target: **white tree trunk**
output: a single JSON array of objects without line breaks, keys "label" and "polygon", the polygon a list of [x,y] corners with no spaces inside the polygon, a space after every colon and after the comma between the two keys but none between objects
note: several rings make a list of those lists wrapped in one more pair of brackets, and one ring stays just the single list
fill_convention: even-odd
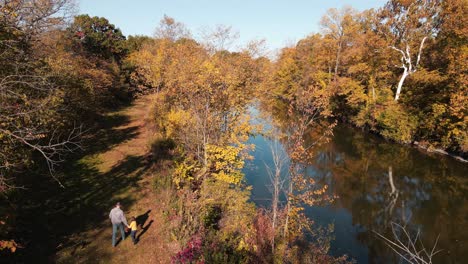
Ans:
[{"label": "white tree trunk", "polygon": [[387,206],[386,205],[386,209],[390,217],[392,215],[394,207],[398,198],[399,194],[399,193],[394,184],[392,166],[389,166],[388,171],[388,178],[391,189],[391,191],[389,195],[389,202]]},{"label": "white tree trunk", "polygon": [[391,188],[391,195],[393,195],[396,191],[396,190],[393,180],[393,175],[392,166],[389,166],[388,171],[389,171],[388,174],[389,181]]},{"label": "white tree trunk", "polygon": [[340,43],[339,43],[337,52],[336,57],[334,72],[334,80],[332,81],[336,82],[337,78],[338,71],[340,59],[341,52],[342,46],[341,41],[340,39]]},{"label": "white tree trunk", "polygon": [[421,41],[418,53],[417,54],[416,64],[414,65],[413,65],[411,57],[410,48],[408,44],[406,46],[406,50],[404,51],[393,46],[391,48],[397,51],[399,51],[402,55],[401,60],[403,64],[402,67],[404,70],[399,82],[395,96],[395,101],[398,101],[401,91],[403,85],[406,78],[410,75],[417,71],[417,68],[419,64],[424,45],[425,42],[427,38],[428,37],[424,37]]},{"label": "white tree trunk", "polygon": [[401,91],[403,85],[405,80],[410,73],[408,71],[406,67],[405,66],[404,71],[402,75],[398,84],[397,90],[395,96],[395,101],[398,101]]},{"label": "white tree trunk", "polygon": [[289,216],[292,208],[291,205],[291,201],[292,203],[290,196],[292,193],[293,188],[293,184],[291,179],[289,179],[288,190],[288,195],[286,209],[286,215],[284,228],[283,233],[283,237],[286,237],[288,233],[289,225]]},{"label": "white tree trunk", "polygon": [[372,90],[372,97],[374,103],[375,101],[375,89],[373,85]]}]

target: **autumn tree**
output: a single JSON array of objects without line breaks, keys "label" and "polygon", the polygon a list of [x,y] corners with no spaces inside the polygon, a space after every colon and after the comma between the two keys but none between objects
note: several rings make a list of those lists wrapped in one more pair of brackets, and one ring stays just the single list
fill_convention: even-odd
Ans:
[{"label": "autumn tree", "polygon": [[380,15],[383,26],[383,32],[391,41],[390,48],[399,53],[400,59],[400,67],[404,70],[398,83],[395,95],[395,101],[398,101],[405,79],[410,75],[417,71],[420,63],[426,40],[436,35],[436,18],[440,10],[440,1],[435,0],[405,1],[393,0],[388,2],[382,10]]},{"label": "autumn tree", "polygon": [[466,24],[468,23],[467,18],[464,14],[468,11],[468,5],[463,1],[450,0],[452,1],[444,1],[441,6],[439,31],[436,44],[432,46],[430,51],[433,55],[431,60],[434,65],[430,66],[440,70],[443,75],[442,80],[446,80],[438,85],[447,87],[439,90],[437,103],[433,104],[431,108],[434,121],[428,122],[428,129],[433,134],[438,134],[443,147],[447,147],[455,151],[468,152],[468,132],[467,108],[466,104],[468,92],[468,79],[466,75],[468,62],[468,34]]},{"label": "autumn tree", "polygon": [[[308,163],[315,154],[314,149],[317,146],[327,141],[332,132],[333,124],[328,123],[324,118],[331,115],[329,104],[329,91],[320,87],[310,87],[309,90],[304,91],[303,96],[297,98],[289,109],[288,114],[296,119],[295,125],[289,128],[290,129],[287,133],[288,137],[286,140],[287,147],[286,148],[290,159],[288,185],[286,192],[287,196],[286,213],[286,218],[283,233],[285,237],[294,236],[301,233],[301,214],[303,204],[312,205],[332,198],[324,195],[327,187],[317,185],[314,178],[305,176],[305,169]],[[318,135],[313,142],[308,142],[304,141],[306,133],[311,133],[312,128],[314,133]],[[290,219],[293,219],[295,226],[291,229]]]},{"label": "autumn tree", "polygon": [[67,29],[70,35],[66,37],[74,40],[78,49],[103,58],[106,59],[114,59],[119,62],[125,55],[127,51],[125,45],[125,41],[126,39],[122,32],[112,24],[105,18],[101,17],[91,17],[88,15],[80,15],[75,17],[73,22]]},{"label": "autumn tree", "polygon": [[1,51],[0,92],[2,121],[0,125],[0,139],[2,143],[0,159],[0,191],[6,191],[11,174],[31,164],[31,153],[35,152],[40,154],[49,166],[49,171],[53,171],[58,162],[64,160],[62,155],[77,147],[79,129],[66,134],[62,131],[63,123],[59,114],[61,99],[61,92],[53,77],[36,56],[35,50],[42,35],[61,26],[67,17],[61,16],[70,6],[69,1],[4,1],[1,6],[0,47]]},{"label": "autumn tree", "polygon": [[[65,121],[61,116],[63,97],[54,77],[45,64],[38,48],[42,45],[42,37],[52,31],[63,28],[64,24],[68,20],[74,5],[69,0],[34,1],[0,1],[0,194],[4,200],[14,189],[24,187],[17,185],[28,177],[24,173],[26,169],[30,169],[35,166],[48,168],[53,178],[57,180],[54,173],[57,164],[63,161],[64,155],[79,147],[79,137],[81,133],[79,126],[74,127]],[[14,228],[13,212],[9,211],[5,215],[3,211],[0,220],[0,251],[8,250],[13,253],[21,246],[17,237],[11,237],[11,232]]]},{"label": "autumn tree", "polygon": [[326,15],[322,17],[320,24],[325,36],[329,37],[333,40],[335,53],[334,74],[333,80],[336,81],[338,76],[338,72],[339,68],[342,58],[343,49],[349,47],[355,36],[358,25],[354,17],[357,12],[350,7],[345,7],[339,10],[334,8],[328,10]]},{"label": "autumn tree", "polygon": [[64,22],[68,22],[72,17],[75,12],[75,5],[73,1],[69,0],[55,0],[51,1],[33,0],[29,1],[13,0],[2,0],[0,3],[0,15],[5,27],[22,31],[25,40],[29,41],[40,36],[41,33],[55,29],[63,28]]},{"label": "autumn tree", "polygon": [[222,146],[232,141],[231,136],[237,126],[245,122],[243,113],[254,87],[259,83],[259,76],[256,69],[257,65],[246,53],[234,53],[222,51],[211,55],[203,46],[191,39],[179,39],[174,42],[166,39],[159,39],[152,45],[147,46],[129,57],[137,67],[136,72],[152,87],[164,92],[167,101],[173,106],[167,116],[168,122],[165,129],[169,136],[174,136],[182,143],[188,153],[194,154],[196,158],[204,167],[208,166],[208,157],[206,151],[209,145]]},{"label": "autumn tree", "polygon": [[217,247],[216,254],[205,255],[205,259],[214,260],[219,255],[223,256],[223,249],[228,248],[232,252],[229,257],[245,256],[245,252],[252,250],[253,222],[254,213],[252,205],[248,202],[248,192],[242,171],[251,146],[246,142],[253,128],[246,110],[253,97],[253,92],[263,78],[259,69],[262,63],[251,58],[248,52],[231,52],[224,50],[212,51],[173,28],[182,25],[170,20],[166,17],[158,30],[156,38],[131,54],[128,59],[135,67],[135,74],[132,78],[139,79],[157,92],[157,101],[153,106],[153,115],[163,137],[176,141],[180,157],[171,178],[181,200],[179,215],[184,221],[175,233],[184,242],[195,236],[201,237]]}]

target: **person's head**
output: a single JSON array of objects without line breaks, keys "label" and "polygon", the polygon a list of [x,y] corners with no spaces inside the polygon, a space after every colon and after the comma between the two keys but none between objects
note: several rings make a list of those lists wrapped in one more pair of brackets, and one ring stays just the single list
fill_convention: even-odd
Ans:
[{"label": "person's head", "polygon": [[131,218],[132,223],[134,221],[136,221],[136,219],[133,215]]},{"label": "person's head", "polygon": [[116,205],[116,207],[120,208],[121,206],[120,202],[117,202]]}]

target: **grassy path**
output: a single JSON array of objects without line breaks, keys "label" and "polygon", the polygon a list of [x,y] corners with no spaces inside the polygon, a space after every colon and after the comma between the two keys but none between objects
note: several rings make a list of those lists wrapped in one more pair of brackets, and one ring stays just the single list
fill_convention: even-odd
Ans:
[{"label": "grassy path", "polygon": [[[77,194],[70,202],[74,204],[78,203],[81,210],[77,210],[75,214],[83,217],[83,221],[75,225],[72,230],[78,231],[68,236],[66,242],[58,246],[58,252],[55,259],[59,263],[124,263],[128,262],[139,263],[170,263],[170,258],[177,250],[177,244],[170,241],[162,213],[158,206],[158,196],[152,188],[152,166],[148,160],[149,147],[154,133],[147,124],[148,114],[152,100],[152,96],[144,96],[137,100],[129,107],[106,115],[107,125],[95,136],[96,140],[93,144],[96,150],[81,159],[70,169],[81,182],[71,186],[69,192]],[[130,238],[120,242],[115,249],[111,245],[111,236],[112,228],[108,218],[109,211],[116,201],[121,201],[128,220],[132,215],[138,218],[140,241],[135,247],[131,242]]]}]

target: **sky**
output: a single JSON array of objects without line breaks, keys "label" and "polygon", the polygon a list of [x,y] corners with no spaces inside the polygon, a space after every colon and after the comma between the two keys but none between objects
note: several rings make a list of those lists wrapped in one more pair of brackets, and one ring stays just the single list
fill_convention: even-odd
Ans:
[{"label": "sky", "polygon": [[108,18],[110,22],[120,28],[125,35],[145,35],[152,36],[156,27],[165,14],[186,25],[196,38],[203,28],[219,25],[231,26],[233,30],[239,33],[239,38],[233,48],[244,44],[251,40],[265,39],[268,49],[275,50],[293,44],[310,34],[320,32],[319,21],[329,8],[338,8],[348,5],[358,10],[382,7],[386,0],[291,0],[201,0],[79,0],[79,13]]}]

